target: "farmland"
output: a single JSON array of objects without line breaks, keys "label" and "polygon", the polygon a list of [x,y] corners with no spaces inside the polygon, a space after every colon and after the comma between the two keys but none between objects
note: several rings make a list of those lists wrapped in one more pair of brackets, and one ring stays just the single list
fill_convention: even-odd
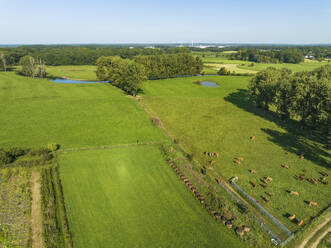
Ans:
[{"label": "farmland", "polygon": [[[164,126],[190,155],[202,165],[206,165],[209,160],[202,154],[206,151],[217,151],[220,155],[213,169],[228,180],[236,175],[239,179],[237,183],[242,188],[293,232],[301,229],[295,222],[290,222],[287,217],[294,214],[305,223],[315,216],[323,209],[329,205],[329,186],[320,183],[314,185],[306,180],[301,181],[297,179],[300,175],[304,174],[305,178],[321,178],[320,172],[330,172],[330,154],[324,143],[314,136],[296,129],[296,122],[284,123],[272,112],[267,112],[258,109],[249,101],[246,87],[249,77],[210,77],[198,77],[200,81],[206,80],[219,83],[219,88],[205,88],[194,83],[198,78],[186,78],[162,80],[144,83],[144,103],[152,114],[160,118]],[[252,181],[258,184],[267,176],[272,177],[273,181],[269,183],[268,188],[259,187],[253,188],[249,182]],[[263,200],[267,192],[272,192],[274,196],[268,203]],[[238,157],[244,157],[242,165],[236,165],[233,160]],[[308,206],[308,201],[316,201],[320,205],[316,208]],[[287,192],[291,190],[301,192],[299,197],[292,196]],[[250,136],[256,136],[255,142],[250,140]],[[299,158],[301,153],[305,153],[305,159]],[[286,164],[290,165],[290,169],[282,168]],[[251,174],[249,170],[256,170],[257,174]]]},{"label": "farmland", "polygon": [[153,146],[133,146],[106,150],[96,150],[75,152],[61,155],[59,159],[61,176],[70,225],[73,233],[74,244],[78,247],[101,247],[105,244],[109,247],[126,247],[130,246],[143,247],[168,247],[169,245],[177,247],[218,247],[222,245],[229,247],[237,247],[241,246],[225,227],[215,222],[181,183],[169,166],[164,161],[157,147]]}]

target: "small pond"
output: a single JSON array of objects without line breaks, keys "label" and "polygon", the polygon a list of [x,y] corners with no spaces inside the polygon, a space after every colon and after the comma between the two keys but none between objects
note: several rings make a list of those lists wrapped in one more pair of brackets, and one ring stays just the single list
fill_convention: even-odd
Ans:
[{"label": "small pond", "polygon": [[107,81],[89,81],[77,80],[65,79],[58,78],[54,79],[51,79],[50,81],[58,83],[62,83],[75,84],[93,83],[104,83]]},{"label": "small pond", "polygon": [[214,82],[207,81],[203,81],[199,83],[201,84],[200,85],[204,86],[205,87],[218,87],[218,84]]}]

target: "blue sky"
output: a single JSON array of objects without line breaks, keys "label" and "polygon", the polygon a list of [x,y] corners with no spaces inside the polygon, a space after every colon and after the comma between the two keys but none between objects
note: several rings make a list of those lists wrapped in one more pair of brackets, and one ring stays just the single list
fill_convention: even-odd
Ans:
[{"label": "blue sky", "polygon": [[81,0],[0,0],[0,44],[89,43],[169,43],[193,42],[249,43],[331,43],[331,0],[280,0],[276,1],[264,0],[203,0],[166,0],[162,1],[142,0],[138,1],[126,0],[111,1],[99,0],[90,1]]}]

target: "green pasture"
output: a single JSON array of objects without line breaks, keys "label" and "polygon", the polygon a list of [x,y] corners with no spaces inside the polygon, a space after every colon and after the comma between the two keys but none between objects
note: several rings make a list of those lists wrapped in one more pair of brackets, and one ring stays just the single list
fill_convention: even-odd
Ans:
[{"label": "green pasture", "polygon": [[97,80],[96,73],[95,74],[96,69],[96,66],[90,65],[79,65],[77,66],[47,66],[46,72],[48,77],[59,78],[66,78],[80,80],[84,80],[93,81]]},{"label": "green pasture", "polygon": [[60,175],[62,182],[65,202],[74,244],[76,248],[87,247],[189,247],[243,247],[236,237],[222,224],[216,222],[194,197],[164,160],[157,146],[130,146],[132,147],[103,150],[82,151],[59,155]]},{"label": "green pasture", "polygon": [[[301,181],[294,178],[303,174],[307,178],[320,179],[322,171],[330,173],[330,154],[325,143],[321,142],[318,138],[306,133],[298,128],[298,124],[294,122],[285,123],[273,113],[258,109],[248,100],[247,85],[250,77],[230,76],[206,76],[202,77],[181,78],[153,81],[149,81],[144,84],[144,103],[154,115],[160,118],[165,128],[174,136],[181,146],[197,160],[202,165],[208,165],[210,158],[204,157],[203,152],[219,152],[220,156],[216,160],[214,170],[227,179],[236,176],[240,179],[236,182],[242,188],[283,223],[293,231],[300,230],[296,223],[301,219],[306,223],[330,203],[330,186],[319,183],[314,185],[305,180]],[[218,88],[203,87],[197,84],[197,80],[213,81],[219,84]],[[260,186],[261,179],[268,176],[272,177],[273,181],[269,183],[266,189]],[[267,192],[272,192],[274,196],[267,203],[263,199]],[[233,160],[237,157],[245,158],[241,165],[236,165]],[[291,223],[287,218],[290,214],[295,214],[298,219]],[[320,207],[309,207],[307,202],[314,201],[318,203]],[[297,197],[289,194],[288,190],[297,191],[301,195]],[[251,187],[250,180],[258,184],[256,188]],[[250,136],[256,136],[255,142],[250,140]],[[306,156],[303,160],[299,156],[302,152]],[[256,170],[257,174],[251,174],[249,170]],[[285,164],[289,165],[290,169],[282,168]]]},{"label": "green pasture", "polygon": [[162,141],[167,139],[165,134],[151,123],[148,116],[141,108],[134,99],[129,98],[120,90],[107,83],[79,84],[67,84],[55,83],[45,79],[33,79],[19,76],[11,72],[0,72],[0,147],[10,147],[14,146],[25,147],[39,147],[54,142],[60,144],[62,148],[85,147],[143,142]]}]

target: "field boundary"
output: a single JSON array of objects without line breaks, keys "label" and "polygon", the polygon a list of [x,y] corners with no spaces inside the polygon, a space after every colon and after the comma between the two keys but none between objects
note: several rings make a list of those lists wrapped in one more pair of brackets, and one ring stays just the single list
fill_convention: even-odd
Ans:
[{"label": "field boundary", "polygon": [[32,197],[31,210],[31,215],[32,243],[32,247],[35,248],[42,248],[43,246],[42,233],[42,226],[41,205],[41,196],[40,181],[39,183],[40,177],[40,173],[37,171],[32,171],[31,178],[31,185],[32,183],[31,192]]}]

